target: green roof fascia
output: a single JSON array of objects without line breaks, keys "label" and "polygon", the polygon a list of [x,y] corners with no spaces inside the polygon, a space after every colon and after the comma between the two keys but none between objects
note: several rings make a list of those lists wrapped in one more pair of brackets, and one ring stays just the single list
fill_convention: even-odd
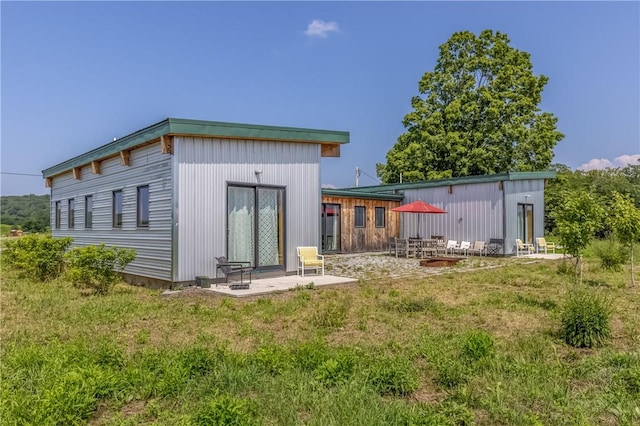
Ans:
[{"label": "green roof fascia", "polygon": [[170,118],[169,118],[140,130],[42,171],[44,178],[54,176],[72,169],[116,154],[121,151],[130,149],[164,135],[186,135],[242,139],[255,139],[310,142],[315,143],[329,143],[342,144],[349,143],[350,137],[349,132],[300,128],[269,126]]},{"label": "green roof fascia", "polygon": [[359,191],[355,190],[337,189],[333,189],[321,188],[322,195],[338,197],[358,198],[367,199],[385,200],[392,201],[401,201],[405,198],[403,194],[395,194],[375,193]]},{"label": "green roof fascia", "polygon": [[453,185],[488,183],[502,181],[530,180],[531,179],[551,179],[556,177],[556,171],[541,171],[537,172],[510,172],[501,174],[470,176],[436,180],[404,183],[386,184],[373,186],[350,188],[344,188],[347,190],[354,190],[358,191],[379,193],[384,192],[394,192],[400,190],[439,187]]}]

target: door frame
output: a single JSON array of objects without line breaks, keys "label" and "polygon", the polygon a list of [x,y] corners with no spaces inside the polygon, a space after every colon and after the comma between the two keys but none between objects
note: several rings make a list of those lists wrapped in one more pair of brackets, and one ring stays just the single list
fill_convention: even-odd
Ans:
[{"label": "door frame", "polygon": [[[286,217],[286,186],[240,182],[234,182],[228,181],[226,189],[226,206],[225,229],[225,251],[228,259],[229,257],[229,236],[230,232],[229,217],[229,187],[251,188],[254,192],[254,208],[255,210],[253,222],[254,244],[252,264],[256,272],[279,271],[285,271],[287,264],[287,254],[286,237],[287,231],[286,226],[287,222]],[[258,218],[257,212],[259,200],[259,189],[269,189],[282,190],[282,204],[280,208],[282,215],[282,231],[281,235],[282,253],[282,265],[258,266],[259,237]]]}]

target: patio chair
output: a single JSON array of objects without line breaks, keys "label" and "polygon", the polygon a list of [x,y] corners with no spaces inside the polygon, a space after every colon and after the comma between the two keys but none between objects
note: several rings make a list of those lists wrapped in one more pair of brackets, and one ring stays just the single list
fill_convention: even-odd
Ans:
[{"label": "patio chair", "polygon": [[395,253],[396,257],[406,257],[408,253],[408,240],[406,239],[396,238],[395,241]]},{"label": "patio chair", "polygon": [[485,245],[485,241],[474,241],[473,245],[467,250],[467,253],[473,255],[477,253],[480,257],[484,254],[486,255]]},{"label": "patio chair", "polygon": [[305,246],[301,247],[297,247],[298,263],[298,273],[300,273],[303,278],[306,270],[315,269],[317,273],[321,271],[321,275],[324,276],[325,267],[324,262],[324,256],[318,254],[317,247],[313,246],[308,247]]},{"label": "patio chair", "polygon": [[[251,266],[251,262],[237,261],[229,262],[226,257],[222,256],[223,257],[215,257],[217,264],[217,269],[223,273],[225,277],[225,283],[228,283],[229,276],[240,275],[240,284],[232,284],[228,287],[232,289],[248,289],[252,279],[251,275],[254,268]],[[247,273],[249,276],[249,282],[245,284],[244,278]]]},{"label": "patio chair", "polygon": [[465,255],[467,255],[469,250],[471,246],[471,242],[467,241],[461,241],[460,245],[452,251],[457,254]]},{"label": "patio chair", "polygon": [[446,255],[447,251],[447,242],[443,239],[437,239],[436,244],[436,255],[440,255],[441,254]]},{"label": "patio chair", "polygon": [[445,253],[448,254],[450,253],[453,254],[455,249],[459,248],[459,245],[457,241],[455,240],[448,240],[445,250]]},{"label": "patio chair", "polygon": [[411,257],[418,258],[416,257],[421,257],[421,250],[422,244],[420,239],[414,238],[409,238],[407,242],[407,246],[406,255],[407,258]]},{"label": "patio chair", "polygon": [[516,239],[516,254],[518,257],[522,253],[531,254],[535,252],[535,250],[533,246],[533,244],[527,243],[523,243],[521,239]]},{"label": "patio chair", "polygon": [[494,256],[498,256],[502,254],[503,253],[504,243],[504,239],[494,238],[490,238],[489,244],[486,248],[486,254],[489,255]]},{"label": "patio chair", "polygon": [[543,250],[546,255],[548,250],[549,250],[553,253],[555,253],[556,244],[552,242],[546,242],[545,238],[541,237],[543,238],[536,238],[537,253],[539,253]]},{"label": "patio chair", "polygon": [[397,249],[397,238],[393,237],[388,239],[388,244],[389,254],[390,256],[395,255],[396,255]]}]

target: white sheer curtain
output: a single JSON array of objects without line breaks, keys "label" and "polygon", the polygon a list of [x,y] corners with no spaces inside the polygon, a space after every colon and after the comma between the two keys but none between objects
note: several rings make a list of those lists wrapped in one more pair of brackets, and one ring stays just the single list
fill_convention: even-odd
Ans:
[{"label": "white sheer curtain", "polygon": [[254,189],[241,187],[228,187],[228,222],[229,226],[228,245],[228,251],[229,261],[248,261],[253,262],[255,240],[254,229],[255,205]]}]

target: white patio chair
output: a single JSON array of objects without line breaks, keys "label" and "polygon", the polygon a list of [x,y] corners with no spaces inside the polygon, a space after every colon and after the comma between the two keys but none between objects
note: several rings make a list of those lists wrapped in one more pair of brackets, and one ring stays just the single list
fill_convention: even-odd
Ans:
[{"label": "white patio chair", "polygon": [[449,240],[447,241],[446,250],[446,254],[450,254],[448,253],[454,254],[454,250],[459,248],[459,244],[457,241],[453,240]]},{"label": "white patio chair", "polygon": [[467,241],[461,241],[459,247],[454,249],[454,253],[464,255],[466,256],[467,254],[468,248],[469,250],[471,246],[471,242]]}]

